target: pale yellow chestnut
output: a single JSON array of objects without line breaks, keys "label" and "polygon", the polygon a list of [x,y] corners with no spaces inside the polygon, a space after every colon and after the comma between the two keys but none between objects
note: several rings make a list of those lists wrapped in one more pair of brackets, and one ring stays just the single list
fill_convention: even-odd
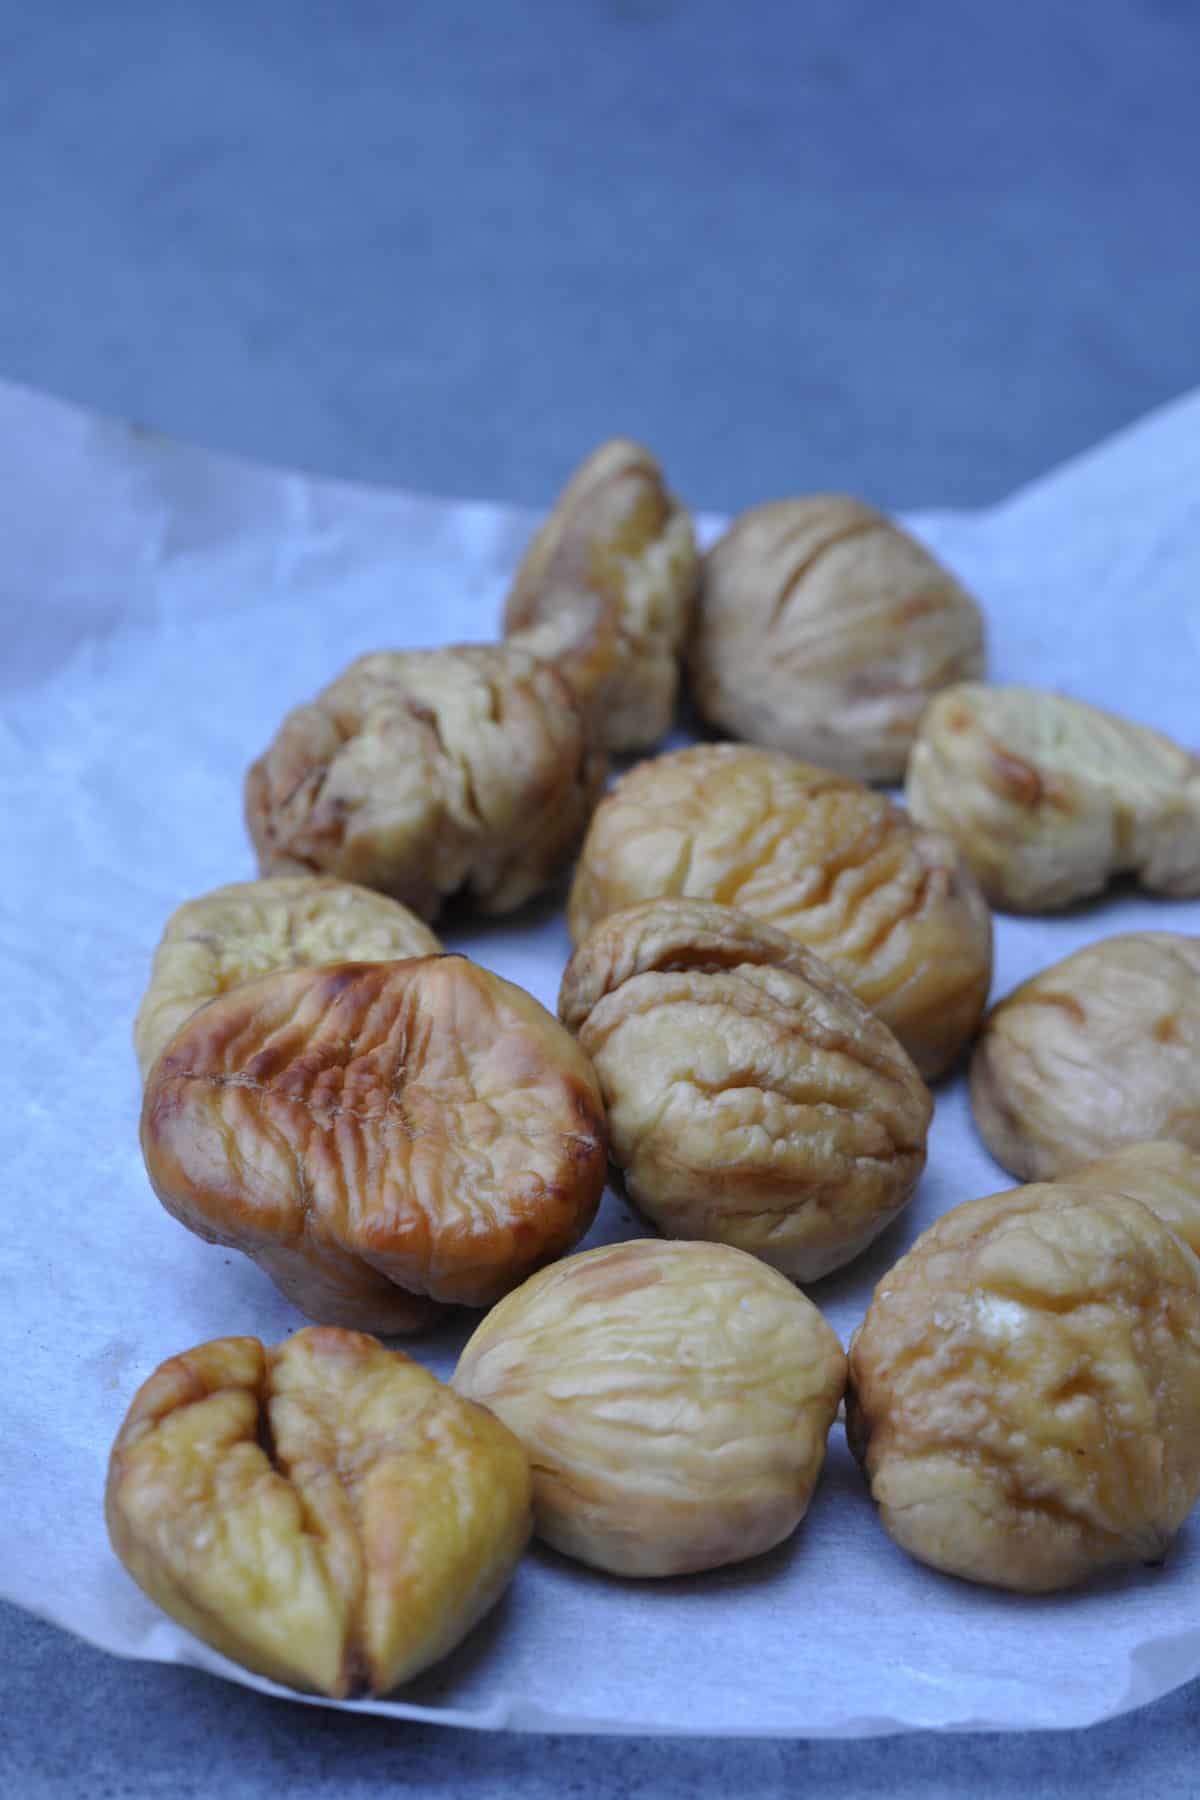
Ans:
[{"label": "pale yellow chestnut", "polygon": [[777,1272],[735,1248],[707,1243],[640,1240],[574,1255],[534,1276],[490,1312],[463,1350],[453,1385],[490,1408],[521,1439],[533,1467],[536,1530],[550,1545],[595,1567],[626,1575],[663,1576],[707,1569],[752,1557],[787,1538],[807,1511],[845,1380],[845,1359],[839,1342],[816,1308]]},{"label": "pale yellow chestnut", "polygon": [[1063,695],[1025,687],[965,683],[939,694],[923,715],[908,767],[905,798],[916,821],[949,834],[971,865],[992,905],[1022,912],[1050,911],[1103,890],[1119,874],[1133,874],[1148,891],[1181,898],[1200,895],[1200,759],[1155,730]]},{"label": "pale yellow chestnut", "polygon": [[1108,1193],[1120,1193],[1141,1201],[1179,1236],[1195,1254],[1200,1255],[1200,1153],[1174,1140],[1162,1140],[1131,1144],[1107,1157],[1073,1170],[1067,1178],[1074,1187],[1095,1188]]},{"label": "pale yellow chestnut", "polygon": [[439,952],[441,945],[433,932],[405,907],[376,892],[328,877],[295,875],[225,885],[182,905],[169,918],[154,957],[151,977],[134,1024],[134,1042],[143,1079],[173,1033],[204,1004],[242,982],[277,969],[322,965],[345,961],[387,961]]},{"label": "pale yellow chestnut", "polygon": [[360,1692],[385,1693],[449,1652],[501,1596],[530,1532],[530,1471],[521,1446],[491,1414],[456,1394],[417,1364],[360,1333],[309,1327],[272,1350],[250,1337],[218,1339],[172,1357],[136,1394],[110,1455],[105,1513],[112,1545],[133,1578],[168,1615],[229,1658],[279,1683],[340,1698]]},{"label": "pale yellow chestnut", "polygon": [[1176,933],[1143,931],[1105,938],[1089,944],[1021,984],[991,1010],[969,1064],[971,1104],[980,1133],[997,1160],[1021,1180],[1057,1178],[1129,1144],[1167,1137],[1200,1151],[1200,938]]},{"label": "pale yellow chestnut", "polygon": [[819,495],[758,505],[739,516],[704,558],[700,603],[688,652],[692,692],[705,719],[730,736],[786,752],[869,781],[900,781],[921,711],[938,688],[984,673],[984,622],[974,598],[919,543],[875,509],[846,495]]}]

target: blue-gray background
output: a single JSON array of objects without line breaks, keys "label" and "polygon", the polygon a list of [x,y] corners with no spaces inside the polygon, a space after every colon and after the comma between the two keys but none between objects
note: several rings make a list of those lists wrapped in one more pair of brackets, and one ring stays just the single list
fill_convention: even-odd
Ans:
[{"label": "blue-gray background", "polygon": [[[281,462],[434,491],[545,504],[580,454],[615,430],[645,438],[693,504],[722,510],[805,488],[846,488],[891,506],[983,505],[1200,379],[1200,0],[473,0],[110,0],[0,0],[0,373],[201,442]],[[1023,1739],[919,1736],[875,1744],[774,1744],[475,1737],[294,1708],[183,1671],[116,1662],[1,1607],[0,1794],[109,1796],[465,1794],[844,1795],[991,1792],[1154,1796],[1193,1793],[1200,1686],[1094,1732]]]}]

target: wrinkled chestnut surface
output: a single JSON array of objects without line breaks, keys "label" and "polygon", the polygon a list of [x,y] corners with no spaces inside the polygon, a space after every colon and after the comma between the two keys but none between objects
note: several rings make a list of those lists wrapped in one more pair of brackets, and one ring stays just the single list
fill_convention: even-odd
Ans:
[{"label": "wrinkled chestnut surface", "polygon": [[1093,942],[1022,984],[992,1009],[972,1055],[969,1093],[976,1123],[993,1156],[1016,1176],[1028,1180],[1052,1179],[1129,1144],[1169,1137],[1200,1151],[1200,938],[1165,932],[1136,932]]},{"label": "wrinkled chestnut surface", "polygon": [[856,1256],[906,1204],[922,1171],[932,1104],[928,1090],[890,1031],[818,959],[793,939],[739,912],[702,899],[650,901],[608,916],[584,939],[565,971],[558,1010],[595,1066],[607,1109],[612,1156],[638,1206],[668,1235],[732,1243],[800,1281],[814,1280]]},{"label": "wrinkled chestnut surface", "polygon": [[1181,898],[1200,895],[1200,759],[1148,728],[1058,694],[1022,687],[995,687],[968,683],[939,695],[923,716],[907,773],[906,798],[914,819],[951,835],[974,870],[989,900],[998,907],[1034,912],[1056,909],[1102,890],[1117,874],[1134,874],[1147,890]]},{"label": "wrinkled chestnut surface", "polygon": [[1142,1202],[1195,1253],[1200,1256],[1200,1154],[1173,1140],[1160,1140],[1129,1145],[1111,1155],[1071,1171],[1067,1178],[1073,1187],[1119,1193]]},{"label": "wrinkled chestnut surface", "polygon": [[277,969],[348,961],[382,961],[439,952],[441,945],[431,930],[399,903],[364,888],[329,877],[287,876],[226,885],[182,905],[169,917],[154,958],[150,981],[135,1020],[134,1039],[143,1080],[158,1054],[181,1024],[205,1003],[242,982]]},{"label": "wrinkled chestnut surface", "polygon": [[600,446],[577,470],[525,553],[506,603],[503,629],[508,640],[554,662],[588,718],[594,742],[614,751],[651,747],[665,736],[673,720],[679,677],[679,659],[692,611],[699,569],[690,515],[667,491],[661,468],[649,451],[629,440],[613,439]]},{"label": "wrinkled chestnut surface", "polygon": [[938,1220],[881,1282],[850,1350],[847,1432],[890,1536],[917,1559],[964,1578],[1030,1593],[1066,1587],[1110,1566],[1159,1560],[1200,1493],[1200,1262],[1140,1201],[1062,1182],[1025,1188],[958,1207]]},{"label": "wrinkled chestnut surface", "polygon": [[947,838],[915,829],[901,810],[857,781],[754,746],[698,745],[642,763],[628,772],[595,811],[571,890],[568,919],[576,944],[607,914],[645,899],[684,895],[717,900],[783,930],[816,952],[852,991],[886,1023],[927,1079],[947,1069],[975,1031],[984,1009],[991,973],[991,917],[974,879]]},{"label": "wrinkled chestnut surface", "polygon": [[869,505],[842,495],[821,495],[760,505],[739,516],[704,558],[700,603],[689,648],[689,679],[698,707],[709,722],[733,737],[781,750],[871,782],[901,780],[921,710],[939,687],[984,673],[983,619],[973,598],[923,547]]},{"label": "wrinkled chestnut surface", "polygon": [[490,1413],[462,1398],[409,1359],[356,1332],[309,1327],[272,1350],[250,1337],[216,1339],[170,1359],[139,1389],[112,1449],[105,1511],[112,1545],[134,1579],[161,1608],[219,1652],[275,1682],[340,1698],[364,1690],[381,1695],[448,1653],[500,1597],[527,1541],[531,1525],[529,1468],[522,1447]]},{"label": "wrinkled chestnut surface", "polygon": [[604,759],[587,744],[583,718],[562,677],[548,664],[510,645],[374,653],[360,658],[309,704],[294,709],[246,777],[246,819],[263,874],[325,872],[389,894],[430,920],[450,897],[460,894],[485,913],[514,910],[553,879],[578,842],[603,778]]},{"label": "wrinkled chestnut surface", "polygon": [[151,1183],[168,1211],[202,1237],[249,1253],[299,1309],[317,1320],[391,1333],[422,1328],[445,1302],[485,1307],[541,1264],[570,1248],[590,1225],[603,1189],[607,1159],[603,1109],[594,1073],[569,1034],[525,992],[458,955],[275,973],[243,985],[209,1004],[182,1028],[151,1070],[142,1113],[142,1146]]},{"label": "wrinkled chestnut surface", "polygon": [[596,1567],[624,1575],[665,1576],[721,1566],[759,1554],[790,1535],[806,1511],[823,1462],[827,1436],[843,1391],[846,1357],[820,1313],[779,1274],[733,1248],[709,1243],[641,1240],[575,1255],[534,1277],[493,1309],[464,1348],[453,1385],[488,1406],[522,1441],[533,1465],[535,1530],[556,1548]]}]

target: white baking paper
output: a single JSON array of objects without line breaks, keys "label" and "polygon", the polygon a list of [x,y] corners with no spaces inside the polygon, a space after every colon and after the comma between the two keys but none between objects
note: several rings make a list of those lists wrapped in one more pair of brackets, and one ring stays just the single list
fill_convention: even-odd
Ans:
[{"label": "white baking paper", "polygon": [[[271,1342],[302,1322],[247,1260],[200,1243],[164,1213],[147,1187],[137,1144],[139,1089],[129,1030],[163,920],[183,899],[254,871],[239,808],[242,772],[284,715],[361,651],[493,636],[507,578],[533,520],[506,508],[440,502],[248,467],[13,389],[0,389],[0,769],[1,1169],[3,1173],[0,1593],[117,1654],[195,1664],[264,1689],[156,1612],[109,1553],[100,1510],[106,1453],[135,1387],[168,1354],[221,1333],[254,1333]],[[601,1577],[543,1550],[529,1554],[503,1604],[455,1655],[389,1702],[357,1709],[487,1728],[856,1736],[915,1727],[1006,1728],[1084,1725],[1154,1698],[1200,1672],[1200,1521],[1186,1529],[1162,1570],[1142,1570],[1062,1598],[1010,1598],[943,1578],[909,1561],[884,1537],[838,1429],[808,1519],[787,1546],[748,1565],[700,1578],[640,1584]],[[1200,393],[984,514],[924,514],[914,526],[982,598],[988,616],[993,678],[1033,681],[1119,708],[1196,745],[1200,651]],[[862,1314],[877,1276],[942,1209],[1010,1184],[973,1136],[961,1081],[940,1090],[927,1173],[911,1210],[856,1267],[813,1290],[844,1340]],[[1136,925],[1198,929],[1200,908],[1121,895],[1048,922],[999,918],[996,992],[1083,943]],[[568,943],[555,903],[451,940],[553,1005]],[[637,1227],[610,1195],[592,1241],[631,1236]],[[415,1345],[438,1373],[449,1373],[462,1333]]]}]

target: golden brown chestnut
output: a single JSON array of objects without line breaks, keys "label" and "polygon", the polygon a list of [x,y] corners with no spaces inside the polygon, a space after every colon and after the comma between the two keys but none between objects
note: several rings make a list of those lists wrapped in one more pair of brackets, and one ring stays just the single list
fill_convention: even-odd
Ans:
[{"label": "golden brown chestnut", "polygon": [[660,466],[648,449],[619,437],[602,444],[578,468],[524,555],[505,606],[504,629],[507,640],[551,661],[562,674],[586,715],[595,742],[613,752],[652,747],[671,729],[679,680],[679,661],[693,606],[699,570],[691,516],[668,491]]},{"label": "golden brown chestnut", "polygon": [[784,933],[713,901],[673,898],[647,902],[609,915],[583,940],[564,973],[558,1009],[596,1069],[607,1109],[612,1159],[623,1172],[629,1195],[666,1235],[730,1243],[751,1252],[797,1281],[815,1280],[859,1254],[906,1204],[922,1171],[932,1103],[928,1090],[892,1034],[817,957]]},{"label": "golden brown chestnut", "polygon": [[705,744],[666,754],[632,768],[598,806],[586,837],[571,891],[568,920],[576,944],[607,914],[646,899],[668,896],[704,897],[735,907],[793,936],[820,956],[848,987],[890,1027],[923,1076],[933,1078],[951,1065],[979,1025],[991,977],[992,919],[971,872],[945,837],[916,829],[900,809],[856,780],[748,745]]},{"label": "golden brown chestnut", "polygon": [[229,991],[186,1022],[153,1066],[145,1091],[141,1132],[148,1177],[167,1210],[200,1236],[250,1254],[294,1304],[314,1320],[392,1333],[422,1328],[446,1302],[485,1307],[543,1263],[571,1248],[594,1217],[606,1176],[606,1137],[602,1102],[593,1071],[571,1036],[527,993],[459,955],[277,972]]},{"label": "golden brown chestnut", "polygon": [[1137,1199],[1064,1181],[1027,1187],[960,1206],[940,1218],[881,1281],[851,1348],[846,1431],[890,1536],[915,1558],[959,1577],[1028,1593],[1064,1588],[1112,1566],[1159,1560],[1200,1493],[1200,1261]]},{"label": "golden brown chestnut", "polygon": [[406,908],[382,895],[329,876],[287,876],[224,885],[180,906],[168,920],[154,958],[151,977],[135,1021],[134,1040],[143,1080],[158,1054],[181,1024],[204,1004],[242,982],[275,969],[320,965],[345,961],[386,961],[438,952],[442,948],[434,933]]},{"label": "golden brown chestnut", "polygon": [[246,777],[246,820],[263,875],[323,872],[385,892],[430,920],[452,896],[461,896],[484,913],[506,913],[521,905],[553,880],[576,846],[604,777],[604,760],[587,741],[584,720],[563,678],[551,666],[514,646],[457,646],[439,650],[375,653],[360,658],[310,703],[293,710]]}]

